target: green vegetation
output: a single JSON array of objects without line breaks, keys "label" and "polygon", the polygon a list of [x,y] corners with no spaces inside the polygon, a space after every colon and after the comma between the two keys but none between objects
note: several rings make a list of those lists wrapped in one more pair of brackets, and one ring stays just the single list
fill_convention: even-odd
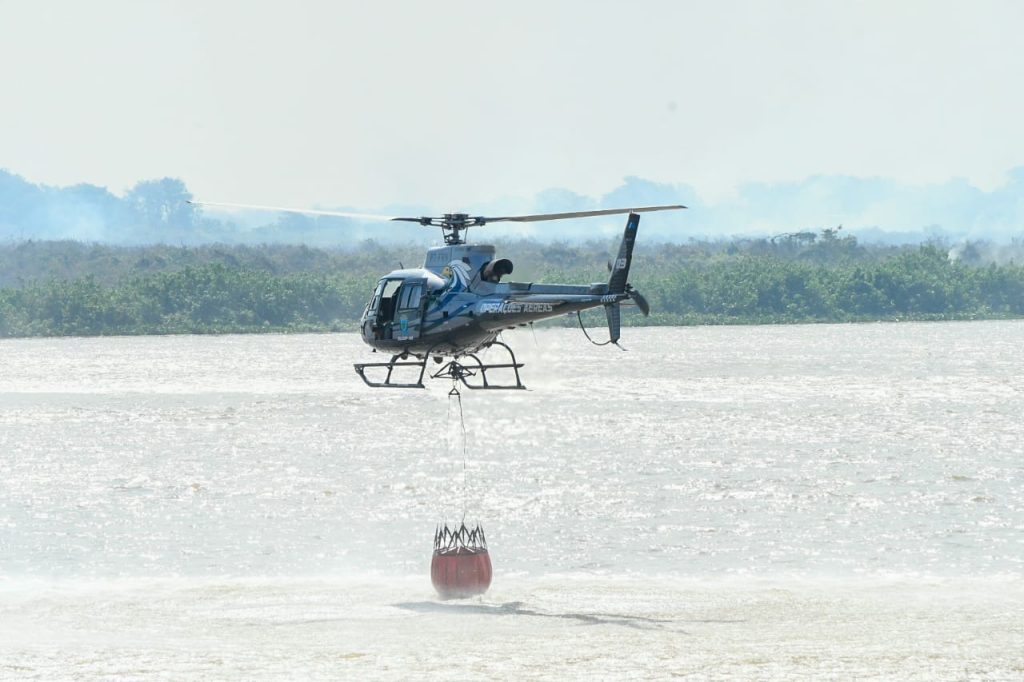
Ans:
[{"label": "green vegetation", "polygon": [[[377,277],[400,264],[421,263],[423,246],[386,247],[370,241],[346,251],[291,246],[117,247],[65,242],[28,242],[0,246],[0,337],[28,336],[353,330]],[[631,281],[651,301],[652,316],[625,315],[624,323],[655,325],[966,319],[1024,317],[1024,268],[1009,257],[1021,250],[1018,242],[998,254],[986,244],[970,244],[955,250],[959,257],[951,260],[949,246],[935,243],[901,247],[866,247],[832,229],[820,233],[801,233],[770,239],[638,245]],[[606,278],[604,265],[617,243],[551,244],[523,241],[498,244],[498,252],[516,262],[515,280],[557,282],[596,282]],[[603,315],[592,316],[594,324],[603,323]]]}]

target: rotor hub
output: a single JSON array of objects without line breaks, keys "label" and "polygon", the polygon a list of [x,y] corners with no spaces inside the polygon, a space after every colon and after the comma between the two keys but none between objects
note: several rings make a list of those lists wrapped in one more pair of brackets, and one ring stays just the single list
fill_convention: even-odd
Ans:
[{"label": "rotor hub", "polygon": [[423,224],[441,227],[446,245],[457,245],[465,243],[461,233],[470,227],[478,225],[483,225],[487,222],[485,217],[473,216],[463,213],[446,213],[442,217],[430,219],[424,218]]}]

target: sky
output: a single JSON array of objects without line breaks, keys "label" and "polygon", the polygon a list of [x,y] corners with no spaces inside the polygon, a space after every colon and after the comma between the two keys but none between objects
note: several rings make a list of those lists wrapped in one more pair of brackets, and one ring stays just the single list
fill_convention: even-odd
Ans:
[{"label": "sky", "polygon": [[181,177],[199,199],[287,206],[375,207],[404,205],[463,210],[558,188],[586,197],[603,197],[631,177],[691,188],[707,207],[735,199],[744,184],[796,183],[819,175],[876,178],[905,187],[952,183],[988,192],[1006,185],[1013,169],[1024,165],[1024,53],[1019,44],[1024,2],[645,1],[389,2],[298,1],[46,2],[0,0],[0,165],[34,182],[63,186],[88,181],[120,194],[142,178]]}]

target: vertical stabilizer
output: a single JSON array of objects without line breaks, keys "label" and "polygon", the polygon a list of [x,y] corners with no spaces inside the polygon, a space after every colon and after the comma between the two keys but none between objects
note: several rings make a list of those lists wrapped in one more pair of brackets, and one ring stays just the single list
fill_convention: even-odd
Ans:
[{"label": "vertical stabilizer", "polygon": [[609,338],[611,343],[616,344],[620,338],[621,318],[621,311],[619,302],[605,304],[605,307],[609,331]]},{"label": "vertical stabilizer", "polygon": [[627,222],[616,260],[612,263],[612,272],[609,282],[609,294],[619,294],[625,292],[632,256],[633,249],[640,217],[638,213],[630,213]]}]

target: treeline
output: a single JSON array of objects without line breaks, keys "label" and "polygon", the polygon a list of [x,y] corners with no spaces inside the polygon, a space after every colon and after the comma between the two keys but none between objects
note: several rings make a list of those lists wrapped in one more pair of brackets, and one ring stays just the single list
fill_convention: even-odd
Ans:
[{"label": "treeline", "polygon": [[[67,242],[27,242],[0,246],[0,337],[27,336],[353,330],[377,278],[389,270],[422,262],[421,246],[390,248],[369,241],[349,250],[324,250],[298,246],[110,247]],[[624,315],[626,324],[714,324],[1024,317],[1024,267],[1013,259],[992,259],[978,244],[969,249],[936,243],[907,247],[867,247],[833,229],[819,233],[799,233],[772,239],[638,245],[631,281],[651,302],[652,316]],[[588,282],[606,280],[605,266],[617,243],[551,244],[523,241],[499,244],[497,251],[517,264],[512,279],[523,281]],[[590,318],[600,324],[603,315]]]},{"label": "treeline", "polygon": [[66,281],[91,277],[100,284],[111,286],[132,279],[188,268],[219,264],[234,269],[259,271],[278,276],[303,273],[348,274],[372,278],[382,272],[399,267],[400,263],[420,265],[426,247],[420,246],[383,245],[369,240],[349,249],[322,249],[299,245],[267,245],[259,246],[214,244],[198,246],[172,246],[164,244],[145,246],[120,246],[72,241],[46,241],[32,240],[0,245],[0,289],[17,288],[52,280]]},{"label": "treeline", "polygon": [[256,332],[267,331],[335,331],[353,328],[367,296],[367,282],[349,277],[319,273],[303,273],[280,275],[216,263],[132,278],[107,287],[91,276],[70,281],[52,280],[15,289],[0,290],[0,336],[30,336]]},{"label": "treeline", "polygon": [[703,324],[829,322],[884,320],[937,320],[1024,317],[1024,267],[1013,264],[975,266],[950,261],[946,249],[933,245],[923,245],[880,261],[846,262],[831,265],[795,260],[783,260],[770,256],[748,256],[712,262],[702,267],[686,267],[668,271],[650,269],[637,273],[634,285],[650,299],[653,324]]}]

